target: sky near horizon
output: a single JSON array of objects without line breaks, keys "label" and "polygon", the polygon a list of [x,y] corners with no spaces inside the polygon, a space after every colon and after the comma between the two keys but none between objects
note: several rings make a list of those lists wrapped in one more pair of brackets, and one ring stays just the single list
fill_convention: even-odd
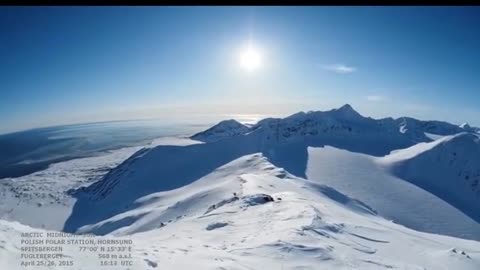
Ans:
[{"label": "sky near horizon", "polygon": [[[327,110],[348,103],[361,113],[375,118],[409,116],[427,120],[443,120],[458,124],[466,122],[480,127],[480,7],[0,7],[0,133],[44,126],[73,123],[154,118],[187,118],[192,115],[219,118],[231,115],[260,115],[285,116],[301,110]],[[261,64],[253,70],[242,68],[239,58],[250,45],[261,58]]]}]

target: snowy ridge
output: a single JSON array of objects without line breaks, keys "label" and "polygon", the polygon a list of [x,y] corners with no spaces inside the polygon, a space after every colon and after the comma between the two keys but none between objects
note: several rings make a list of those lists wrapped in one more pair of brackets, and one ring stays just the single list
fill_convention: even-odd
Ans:
[{"label": "snowy ridge", "polygon": [[[226,140],[206,144],[176,145],[161,145],[153,148],[145,149],[128,159],[95,184],[83,189],[78,190],[75,194],[77,201],[71,215],[65,224],[64,230],[72,232],[84,225],[94,223],[123,212],[134,206],[137,199],[152,193],[170,190],[190,184],[225,164],[242,156],[253,153],[259,147],[248,136],[240,139],[242,142]],[[96,211],[91,211],[92,207]]]},{"label": "snowy ridge", "polygon": [[[129,236],[135,244],[133,269],[222,269],[456,269],[476,270],[480,268],[479,177],[480,140],[478,135],[461,127],[434,121],[424,122],[410,118],[378,120],[362,116],[348,104],[338,109],[322,112],[301,112],[282,119],[267,118],[252,126],[245,126],[233,120],[224,121],[206,131],[180,141],[160,140],[136,152],[93,184],[75,186],[67,193],[75,203],[63,227],[63,231],[111,238]],[[22,231],[44,231],[0,220],[0,269],[21,269],[18,264],[19,246],[14,244]],[[82,256],[78,251],[68,249],[64,253],[81,262],[80,269],[93,269],[93,258]]]},{"label": "snowy ridge", "polygon": [[409,117],[402,117],[395,120],[402,125],[405,125],[405,128],[414,128],[419,130],[423,132],[440,135],[453,135],[462,132],[474,132],[475,128],[470,127],[468,124],[456,125],[447,122],[441,121],[424,121],[416,119]]},{"label": "snowy ridge", "polygon": [[396,175],[412,182],[431,192],[467,213],[478,222],[480,222],[480,136],[470,133],[463,132],[455,135],[447,136],[434,142],[418,144],[409,148],[396,151],[380,160],[380,162],[384,164]]},{"label": "snowy ridge", "polygon": [[303,140],[306,138],[316,138],[328,142],[334,140],[340,141],[357,140],[371,141],[380,140],[384,141],[388,140],[387,144],[395,144],[395,147],[401,148],[414,143],[411,139],[393,127],[386,125],[379,121],[368,117],[364,117],[354,110],[350,105],[347,104],[339,108],[324,112],[320,111],[309,112],[307,113],[301,112],[282,119],[266,119],[261,121],[253,127],[254,130],[263,131],[265,140],[274,143],[279,143]]},{"label": "snowy ridge", "polygon": [[[177,189],[149,194],[137,200],[135,207],[99,223],[82,227],[79,232],[109,233],[109,238],[129,235],[135,244],[135,265],[132,269],[155,269],[158,265],[165,269],[262,269],[371,269],[477,269],[480,265],[480,247],[479,242],[417,232],[381,218],[368,206],[329,187],[291,175],[270,163],[262,154],[251,154],[239,158],[220,167],[196,181]],[[18,238],[19,232],[28,228],[0,221],[0,240],[10,239],[0,243],[2,247]],[[1,261],[9,269],[21,269],[13,262],[20,250],[12,244],[0,249],[0,257],[7,257],[11,260]],[[93,260],[87,257],[82,257],[82,266],[89,266]],[[74,250],[66,250],[67,255],[77,258],[81,255]]]},{"label": "snowy ridge", "polygon": [[293,140],[308,136],[322,136],[326,137],[335,136],[349,137],[356,136],[366,137],[371,136],[375,137],[394,136],[397,141],[405,145],[421,142],[427,142],[432,140],[424,133],[429,133],[439,135],[451,135],[463,132],[478,132],[478,128],[473,128],[466,124],[458,126],[447,122],[439,121],[424,121],[415,119],[410,117],[375,119],[369,117],[365,117],[353,109],[352,105],[346,104],[339,108],[326,111],[320,111],[300,112],[284,118],[267,118],[250,127],[244,125],[234,120],[226,120],[221,122],[209,129],[191,136],[192,139],[207,142],[211,142],[229,138],[241,135],[246,135],[251,131],[263,129],[265,133],[266,140],[284,141]]},{"label": "snowy ridge", "polygon": [[[419,139],[431,141],[424,133],[404,131],[396,125],[396,121],[392,119],[377,120],[361,116],[349,104],[340,108],[324,112],[301,112],[283,119],[265,118],[243,134],[236,132],[219,133],[223,136],[217,136],[216,132],[200,133],[206,139],[212,142],[192,145],[172,146],[164,145],[139,151],[96,183],[75,193],[78,200],[69,218],[65,224],[64,230],[74,232],[85,226],[96,224],[137,207],[138,200],[153,193],[177,189],[195,182],[220,167],[246,155],[261,153],[277,168],[282,168],[289,173],[298,177],[307,178],[307,163],[311,167],[320,166],[308,161],[311,159],[308,147],[316,148],[328,145],[353,152],[380,157],[407,147],[420,147],[425,144],[416,144]],[[457,199],[462,192],[457,190],[455,195],[441,195],[442,199],[455,206],[475,220],[478,218],[472,212],[479,210],[477,197],[473,197],[470,205],[462,204],[458,206]],[[460,235],[475,239],[480,237],[477,233],[478,226],[474,226],[469,229],[462,226]],[[436,190],[436,185],[417,184],[423,189],[438,196],[449,189]],[[465,168],[458,171],[440,163],[446,168],[445,175],[462,174],[477,167]],[[241,127],[242,132],[249,128],[235,122],[227,121],[222,123],[220,127],[228,126]],[[406,220],[406,225],[415,226],[421,222],[400,217],[398,221]],[[398,176],[402,181],[406,180],[418,184],[410,179],[403,179],[406,175],[400,175],[392,169],[392,174]],[[430,175],[435,166],[430,166],[423,170],[425,174]],[[448,178],[442,181],[455,185],[457,178]],[[473,171],[472,179],[469,185],[476,185],[476,171]],[[471,224],[466,216],[456,224]],[[469,159],[474,165],[477,157],[473,152]],[[410,119],[403,119],[403,125],[412,125]],[[134,219],[129,218],[121,221],[129,225]],[[110,233],[109,229],[101,229],[101,233]],[[438,181],[429,177],[427,181]],[[440,232],[449,227],[442,226]],[[419,192],[417,196],[427,196]],[[213,134],[211,138],[206,138],[209,134]],[[361,195],[368,197],[368,192]],[[384,158],[385,163],[390,159]],[[425,230],[430,231],[428,225]],[[436,140],[433,144],[441,142]],[[320,179],[324,177],[313,177]]]},{"label": "snowy ridge", "polygon": [[[341,108],[325,112],[299,113],[283,119],[267,119],[258,123],[247,133],[230,132],[224,133],[211,131],[220,127],[239,127],[244,132],[247,127],[233,121],[227,121],[199,134],[210,143],[179,146],[162,146],[141,150],[109,173],[101,180],[89,187],[78,190],[75,195],[78,199],[73,212],[63,228],[67,231],[75,231],[82,226],[99,222],[133,207],[136,200],[151,193],[174,189],[190,184],[219,167],[245,155],[262,152],[274,165],[300,177],[305,177],[307,158],[307,146],[315,146],[334,145],[341,148],[381,156],[393,150],[412,145],[413,141],[394,129],[386,129],[371,118],[366,118],[357,113],[348,104]],[[209,133],[213,138],[206,138]],[[92,207],[98,210],[91,211]]]},{"label": "snowy ridge", "polygon": [[[195,192],[187,198],[195,198],[193,206],[204,205],[199,210],[180,215],[185,209],[183,199],[173,209],[179,217],[169,222],[165,216],[164,225],[158,223],[149,225],[160,225],[158,229],[137,233],[132,237],[149,238],[151,246],[159,246],[159,253],[151,254],[149,259],[168,269],[187,269],[193,265],[200,270],[222,267],[226,269],[319,269],[380,269],[385,268],[414,269],[447,267],[451,269],[473,269],[478,266],[478,242],[418,233],[376,217],[367,207],[330,188],[287,175],[275,168],[261,155],[255,154],[240,158],[220,168],[217,176],[212,175],[186,187],[178,195],[192,192],[217,185],[234,188],[217,194],[217,204],[203,202],[212,199],[211,193],[201,192],[204,196],[195,196]],[[167,198],[173,201],[178,200],[164,193],[151,196],[143,203],[156,204]],[[151,214],[147,221],[152,222],[154,217],[161,217],[161,213]],[[212,210],[204,212],[206,206],[218,205]],[[117,234],[132,233],[125,230],[118,230]],[[224,179],[222,175],[228,175],[230,179]],[[394,250],[402,250],[400,255]]]}]

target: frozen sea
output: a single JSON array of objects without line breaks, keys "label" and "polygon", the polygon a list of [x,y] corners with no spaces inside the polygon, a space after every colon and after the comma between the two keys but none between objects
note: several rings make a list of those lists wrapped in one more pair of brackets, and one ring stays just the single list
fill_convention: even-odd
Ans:
[{"label": "frozen sea", "polygon": [[135,121],[121,121],[94,123],[80,124],[40,128],[0,135],[0,179],[24,176],[47,168],[50,164],[77,158],[96,156],[107,151],[128,147],[145,145],[158,137],[190,135],[205,128],[213,123],[168,123],[158,120],[137,120]]}]

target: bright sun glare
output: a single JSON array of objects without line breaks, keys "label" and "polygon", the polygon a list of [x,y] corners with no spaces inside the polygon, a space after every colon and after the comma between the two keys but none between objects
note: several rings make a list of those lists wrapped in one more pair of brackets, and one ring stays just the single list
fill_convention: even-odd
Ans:
[{"label": "bright sun glare", "polygon": [[262,63],[262,59],[261,55],[258,50],[257,50],[251,46],[250,46],[240,53],[240,63],[241,67],[250,72],[255,70],[259,68],[260,67]]}]

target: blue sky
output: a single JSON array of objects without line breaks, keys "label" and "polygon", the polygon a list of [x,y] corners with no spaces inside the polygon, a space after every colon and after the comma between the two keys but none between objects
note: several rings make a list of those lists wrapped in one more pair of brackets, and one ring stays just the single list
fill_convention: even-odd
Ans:
[{"label": "blue sky", "polygon": [[[124,119],[188,117],[192,115],[199,119],[204,115],[219,117],[241,114],[286,115],[301,110],[324,110],[350,103],[362,114],[373,117],[400,116],[445,120],[459,124],[465,122],[480,126],[480,7],[356,7],[175,7],[48,7],[28,8],[0,7],[0,133],[35,127],[61,124]],[[262,57],[262,66],[249,73],[240,67],[238,57],[250,41]]]}]

